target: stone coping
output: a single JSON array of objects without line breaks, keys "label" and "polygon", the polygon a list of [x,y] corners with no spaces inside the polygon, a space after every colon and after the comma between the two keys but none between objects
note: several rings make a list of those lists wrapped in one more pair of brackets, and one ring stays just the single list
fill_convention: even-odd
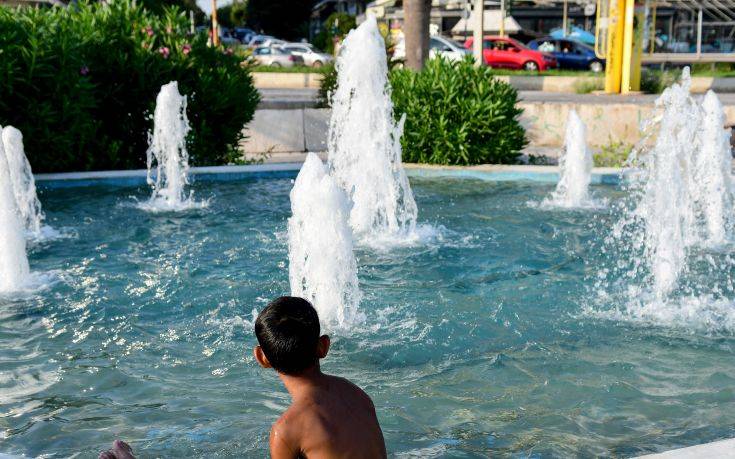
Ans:
[{"label": "stone coping", "polygon": [[[495,181],[528,181],[554,183],[558,180],[558,166],[489,165],[463,167],[459,166],[437,166],[418,164],[405,164],[409,177],[445,177],[468,178]],[[91,186],[140,186],[146,184],[147,170],[79,172],[44,174],[36,174],[35,178],[40,188],[57,188]],[[301,162],[201,167],[190,168],[190,178],[194,181],[224,181],[251,178],[286,177],[295,177],[301,166]],[[593,172],[592,183],[599,184],[619,184],[621,176],[621,169],[609,168],[595,168]]]}]

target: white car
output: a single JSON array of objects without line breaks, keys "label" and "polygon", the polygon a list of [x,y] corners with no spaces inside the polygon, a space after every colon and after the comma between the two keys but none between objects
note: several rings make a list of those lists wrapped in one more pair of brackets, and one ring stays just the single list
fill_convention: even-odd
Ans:
[{"label": "white car", "polygon": [[460,61],[470,54],[471,52],[458,43],[450,39],[437,35],[430,37],[429,50],[430,48],[430,57],[435,58],[433,57],[441,56],[451,61]]},{"label": "white car", "polygon": [[[457,42],[439,35],[434,35],[430,37],[429,47],[430,53],[430,58],[441,56],[450,61],[459,61],[465,58],[470,52]],[[405,40],[400,40],[396,45],[392,60],[405,60]]]},{"label": "white car", "polygon": [[279,47],[284,50],[294,55],[301,56],[304,61],[305,65],[313,67],[320,67],[333,61],[333,57],[316,49],[313,45],[306,43],[288,43]]},{"label": "white car", "polygon": [[279,46],[287,43],[283,40],[278,39],[272,36],[266,35],[255,35],[248,44],[248,48],[254,49],[260,47],[266,47]]}]

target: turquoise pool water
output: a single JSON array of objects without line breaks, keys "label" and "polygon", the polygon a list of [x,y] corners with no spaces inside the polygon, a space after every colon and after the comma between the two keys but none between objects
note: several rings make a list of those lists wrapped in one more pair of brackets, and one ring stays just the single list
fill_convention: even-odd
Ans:
[{"label": "turquoise pool water", "polygon": [[[353,379],[373,397],[392,457],[518,457],[627,456],[735,436],[735,339],[727,326],[713,333],[682,323],[659,326],[588,313],[599,305],[592,285],[599,266],[617,261],[599,253],[616,211],[548,211],[526,204],[541,201],[554,186],[539,183],[420,178],[412,180],[422,222],[442,228],[442,238],[427,244],[378,252],[361,247],[357,252],[366,324],[334,339],[324,370]],[[37,457],[94,457],[115,438],[127,439],[143,457],[266,457],[269,426],[288,404],[288,396],[273,373],[259,369],[251,357],[253,309],[261,309],[269,299],[288,292],[286,229],[291,178],[256,178],[232,182],[198,182],[194,187],[197,198],[211,198],[210,207],[179,214],[148,214],[130,204],[149,195],[148,188],[90,187],[40,191],[49,223],[70,237],[31,248],[32,270],[52,273],[58,281],[46,289],[20,298],[0,298],[0,453]],[[594,193],[615,203],[622,193],[612,186],[597,186]],[[712,283],[735,277],[726,271]]]}]

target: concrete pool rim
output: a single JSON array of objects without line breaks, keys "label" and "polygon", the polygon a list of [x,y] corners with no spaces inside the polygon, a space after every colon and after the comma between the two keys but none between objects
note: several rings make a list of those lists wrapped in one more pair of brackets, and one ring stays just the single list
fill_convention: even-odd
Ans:
[{"label": "concrete pool rim", "polygon": [[[418,164],[404,164],[409,177],[443,178],[466,178],[490,181],[525,181],[547,183],[556,183],[559,177],[558,166],[502,165],[458,166],[441,166]],[[52,188],[81,187],[99,185],[122,186],[139,186],[146,185],[147,170],[143,169],[131,170],[102,171],[35,174],[35,179],[40,188]],[[301,162],[286,163],[193,167],[189,171],[191,181],[230,181],[253,178],[295,177],[302,166]],[[594,168],[592,175],[592,184],[618,185],[623,175],[623,169],[615,168]]]}]

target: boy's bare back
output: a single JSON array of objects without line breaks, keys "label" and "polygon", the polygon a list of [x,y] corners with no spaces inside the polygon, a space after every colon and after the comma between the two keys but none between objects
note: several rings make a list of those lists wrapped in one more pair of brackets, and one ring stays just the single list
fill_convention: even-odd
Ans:
[{"label": "boy's bare back", "polygon": [[372,402],[366,393],[350,382],[342,378],[321,374],[319,378],[303,388],[294,399],[292,405],[274,425],[271,431],[270,444],[272,457],[276,459],[300,457],[313,458],[386,458],[386,452],[383,437]]},{"label": "boy's bare back", "polygon": [[276,459],[295,458],[386,458],[386,449],[373,402],[365,392],[346,379],[328,375],[321,372],[319,360],[327,356],[331,341],[327,335],[320,335],[320,326],[317,312],[307,300],[294,297],[280,297],[272,302],[259,314],[254,327],[259,345],[254,348],[254,358],[263,368],[274,368],[291,397],[292,403],[290,407],[272,427],[270,437],[271,456]]}]

